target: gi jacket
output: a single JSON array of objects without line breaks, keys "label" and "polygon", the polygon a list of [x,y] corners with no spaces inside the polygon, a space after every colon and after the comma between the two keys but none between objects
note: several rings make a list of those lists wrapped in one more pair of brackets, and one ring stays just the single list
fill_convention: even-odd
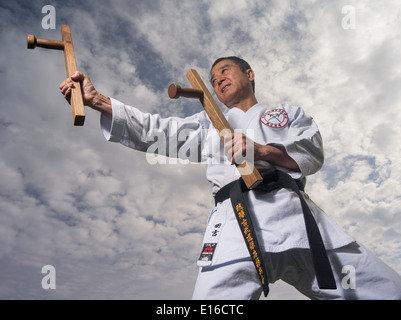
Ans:
[{"label": "gi jacket", "polygon": [[[113,120],[101,116],[101,125],[105,138],[109,141],[118,142],[128,147],[145,152],[155,152],[172,157],[178,157],[194,161],[207,163],[206,177],[212,184],[213,195],[222,187],[240,177],[236,167],[230,164],[224,154],[220,137],[204,111],[185,118],[172,117],[166,118],[142,112],[111,98],[113,110]],[[240,131],[259,144],[269,144],[285,149],[289,156],[297,162],[301,172],[293,172],[279,166],[275,167],[289,174],[294,178],[300,179],[305,183],[306,176],[313,174],[320,169],[324,161],[322,140],[318,127],[312,118],[304,113],[302,108],[285,104],[270,109],[258,103],[246,112],[234,107],[227,112],[226,117],[232,128]],[[299,197],[293,191],[286,189],[279,189],[271,192],[251,191],[246,194],[247,203],[253,218],[255,230],[262,250],[268,252],[279,252],[294,248],[309,248]],[[214,265],[248,257],[249,253],[244,242],[229,199],[212,208],[204,237],[204,243],[214,243],[213,259],[209,261],[199,261],[199,265]],[[355,240],[348,235],[320,208],[306,194],[302,193],[316,220],[327,250],[344,246]],[[272,166],[268,162],[258,160],[254,165],[261,171]]]}]

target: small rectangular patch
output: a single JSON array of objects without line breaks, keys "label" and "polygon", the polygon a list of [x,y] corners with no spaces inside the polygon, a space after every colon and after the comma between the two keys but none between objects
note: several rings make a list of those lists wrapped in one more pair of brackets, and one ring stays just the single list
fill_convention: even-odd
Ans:
[{"label": "small rectangular patch", "polygon": [[215,250],[217,243],[205,243],[203,247],[202,251],[198,260],[201,261],[212,261],[212,260]]}]

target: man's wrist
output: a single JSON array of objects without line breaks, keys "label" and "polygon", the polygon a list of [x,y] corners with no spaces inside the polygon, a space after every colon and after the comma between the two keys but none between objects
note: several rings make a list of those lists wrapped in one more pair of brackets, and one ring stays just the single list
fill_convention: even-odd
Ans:
[{"label": "man's wrist", "polygon": [[256,143],[254,145],[255,151],[254,161],[262,160],[267,161],[269,160],[269,146],[267,145],[263,145]]},{"label": "man's wrist", "polygon": [[98,91],[97,93],[92,101],[91,106],[94,109],[100,112],[109,118],[112,119],[112,106],[110,98],[106,97],[100,93]]}]

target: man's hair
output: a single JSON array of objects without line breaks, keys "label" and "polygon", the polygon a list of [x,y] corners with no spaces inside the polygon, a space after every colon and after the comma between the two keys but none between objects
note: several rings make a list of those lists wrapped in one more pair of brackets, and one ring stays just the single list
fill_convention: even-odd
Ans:
[{"label": "man's hair", "polygon": [[[240,70],[245,74],[248,69],[252,69],[248,62],[238,57],[234,56],[229,56],[227,57],[221,57],[216,60],[213,64],[210,70],[211,73],[211,71],[216,64],[223,60],[230,60],[240,67]],[[253,80],[251,84],[252,84],[252,88],[254,93],[255,93],[255,81]]]}]

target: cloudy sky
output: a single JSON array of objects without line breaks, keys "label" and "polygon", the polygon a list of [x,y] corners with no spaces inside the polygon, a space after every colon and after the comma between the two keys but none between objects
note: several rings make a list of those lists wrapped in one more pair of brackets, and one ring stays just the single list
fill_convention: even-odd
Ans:
[{"label": "cloudy sky", "polygon": [[[259,101],[273,107],[283,102],[301,106],[315,119],[323,134],[326,160],[323,169],[308,180],[307,191],[311,198],[352,235],[401,274],[401,205],[400,188],[401,86],[401,8],[398,0],[320,1],[197,0],[29,1],[16,0],[0,2],[1,61],[0,65],[0,299],[190,299],[197,274],[196,263],[207,218],[212,205],[211,188],[205,179],[205,165],[149,165],[144,154],[105,140],[100,130],[98,113],[88,109],[85,126],[73,127],[70,107],[59,92],[58,86],[65,78],[64,56],[60,50],[26,49],[26,35],[30,33],[42,38],[61,40],[61,24],[70,25],[79,69],[88,74],[99,91],[148,112],[169,116],[186,116],[202,110],[201,104],[194,100],[170,100],[167,95],[168,85],[173,81],[189,87],[185,74],[189,68],[195,68],[207,80],[210,65],[217,57],[234,54],[248,59],[256,74],[256,92]],[[280,282],[272,286],[268,299],[304,299],[292,288]],[[41,284],[44,265],[53,265],[56,271],[56,290],[44,290]],[[43,29],[44,5],[53,5],[56,12],[56,29]]]}]

